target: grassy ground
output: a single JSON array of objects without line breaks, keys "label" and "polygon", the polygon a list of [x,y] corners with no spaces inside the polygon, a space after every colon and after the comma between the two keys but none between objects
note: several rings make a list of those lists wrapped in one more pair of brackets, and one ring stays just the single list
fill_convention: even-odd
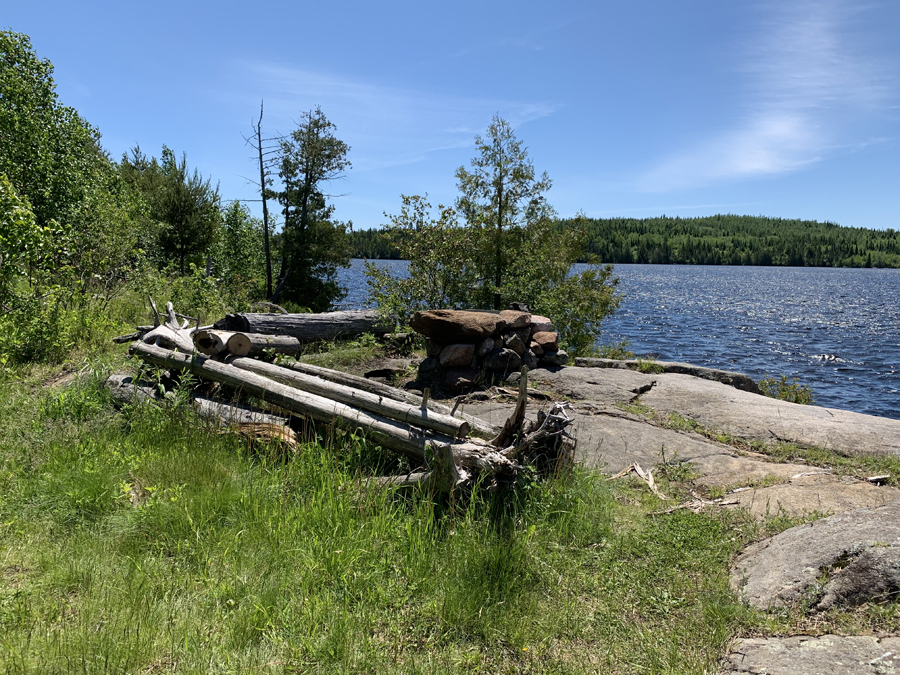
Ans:
[{"label": "grassy ground", "polygon": [[[102,366],[68,368],[81,373],[66,386],[42,386],[59,380],[59,370],[18,369],[0,385],[0,620],[0,671],[12,673],[450,672],[551,673],[715,673],[732,636],[789,631],[810,621],[797,613],[767,619],[739,605],[728,586],[728,565],[743,544],[794,523],[784,519],[758,525],[738,511],[657,513],[666,506],[637,481],[611,480],[582,470],[498,499],[435,503],[429,496],[363,488],[363,476],[396,471],[399,461],[358,437],[330,434],[308,438],[299,453],[287,458],[277,446],[254,446],[204,425],[178,401],[167,409],[140,406],[116,412],[101,387]],[[878,629],[897,624],[895,605],[827,615],[812,628]],[[681,471],[661,472],[663,493],[678,495],[686,489]]]}]

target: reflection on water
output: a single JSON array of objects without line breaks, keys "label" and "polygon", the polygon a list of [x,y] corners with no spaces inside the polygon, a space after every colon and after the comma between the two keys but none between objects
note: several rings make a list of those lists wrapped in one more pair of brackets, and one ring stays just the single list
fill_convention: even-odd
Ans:
[{"label": "reflection on water", "polygon": [[[660,358],[740,371],[758,379],[768,375],[788,375],[813,386],[816,404],[900,419],[900,270],[642,265],[619,265],[615,267],[624,301],[615,316],[608,321],[601,343],[614,343],[626,338],[638,354],[654,354]],[[350,268],[342,271],[341,282],[348,288],[347,307],[365,306],[366,291],[362,260],[354,260]],[[405,261],[375,261],[404,272]]]}]

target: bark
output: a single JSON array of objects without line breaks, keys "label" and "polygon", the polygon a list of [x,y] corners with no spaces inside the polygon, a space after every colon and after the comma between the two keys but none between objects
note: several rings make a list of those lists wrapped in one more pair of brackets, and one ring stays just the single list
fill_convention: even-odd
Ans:
[{"label": "bark", "polygon": [[421,428],[430,429],[453,438],[463,438],[469,433],[470,426],[467,422],[423,408],[395,401],[391,399],[325,380],[251,358],[233,357],[226,362],[241,370],[264,376],[304,391]]},{"label": "bark", "polygon": [[382,325],[377,312],[373,310],[353,310],[315,314],[270,314],[252,313],[230,314],[213,325],[216,329],[247,333],[288,336],[293,337],[302,342],[325,341],[340,337],[345,338],[354,337],[367,332],[384,333],[390,330],[386,325]]},{"label": "bark", "polygon": [[227,344],[227,351],[231,354],[237,356],[260,356],[267,352],[295,355],[300,351],[301,343],[297,338],[283,335],[268,335],[256,333],[249,333],[237,332],[230,335]]}]

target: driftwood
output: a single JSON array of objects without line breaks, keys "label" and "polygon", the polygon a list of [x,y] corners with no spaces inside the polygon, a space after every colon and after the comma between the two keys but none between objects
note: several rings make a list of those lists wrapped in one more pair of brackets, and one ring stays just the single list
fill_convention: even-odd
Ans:
[{"label": "driftwood", "polygon": [[283,367],[357,389],[375,394],[379,396],[422,407],[423,405],[432,411],[453,417],[457,417],[469,423],[471,434],[480,438],[491,439],[497,435],[499,429],[477,417],[463,413],[457,413],[454,408],[433,400],[424,401],[423,398],[407,391],[361,377],[335,370],[309,364],[297,362],[282,363]]},{"label": "driftwood", "polygon": [[191,335],[192,331],[187,320],[181,325],[171,302],[166,304],[166,319],[163,323],[151,297],[150,302],[157,321],[157,326],[140,338],[146,343],[159,346],[168,349],[177,349],[182,352],[191,353],[194,349],[194,344]]},{"label": "driftwood", "polygon": [[[380,415],[365,412],[344,404],[279,383],[267,378],[200,355],[183,354],[141,342],[135,342],[129,351],[145,361],[161,367],[184,370],[203,378],[229,385],[285,409],[328,424],[341,423],[360,429],[376,443],[401,453],[419,462],[424,459],[427,439],[422,432]],[[439,442],[452,443],[452,438],[445,436],[434,438]]]},{"label": "driftwood", "polygon": [[235,332],[227,340],[227,351],[236,356],[258,356],[268,352],[295,355],[300,351],[301,343],[297,338],[284,335],[269,335],[254,333]]},{"label": "driftwood", "polygon": [[377,312],[373,310],[355,310],[313,314],[281,314],[249,313],[229,314],[223,319],[215,323],[214,328],[235,332],[288,336],[293,337],[302,342],[326,341],[341,337],[345,338],[357,336],[367,332],[383,334],[390,330],[387,326],[383,325]]},{"label": "driftwood", "polygon": [[233,332],[211,329],[203,329],[195,332],[192,337],[194,345],[198,352],[204,355],[213,356],[227,351],[227,345],[229,338],[235,334]]},{"label": "driftwood", "polygon": [[427,409],[396,401],[354,388],[328,381],[255,359],[243,357],[229,357],[225,362],[241,370],[258,374],[307,392],[349,405],[418,427],[430,429],[454,438],[462,438],[469,434],[470,425],[463,420],[434,412]]}]

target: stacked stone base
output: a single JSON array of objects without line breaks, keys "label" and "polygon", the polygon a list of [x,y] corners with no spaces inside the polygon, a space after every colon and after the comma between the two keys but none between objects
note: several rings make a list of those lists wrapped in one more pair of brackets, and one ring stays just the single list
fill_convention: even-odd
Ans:
[{"label": "stacked stone base", "polygon": [[549,319],[523,311],[507,310],[498,313],[490,312],[451,310],[432,310],[425,312],[416,312],[411,321],[412,328],[426,337],[427,357],[419,367],[419,381],[439,386],[451,393],[462,393],[483,384],[504,380],[512,373],[518,373],[523,366],[533,369],[539,366],[552,367],[566,365],[569,355],[558,347],[558,335]]}]

